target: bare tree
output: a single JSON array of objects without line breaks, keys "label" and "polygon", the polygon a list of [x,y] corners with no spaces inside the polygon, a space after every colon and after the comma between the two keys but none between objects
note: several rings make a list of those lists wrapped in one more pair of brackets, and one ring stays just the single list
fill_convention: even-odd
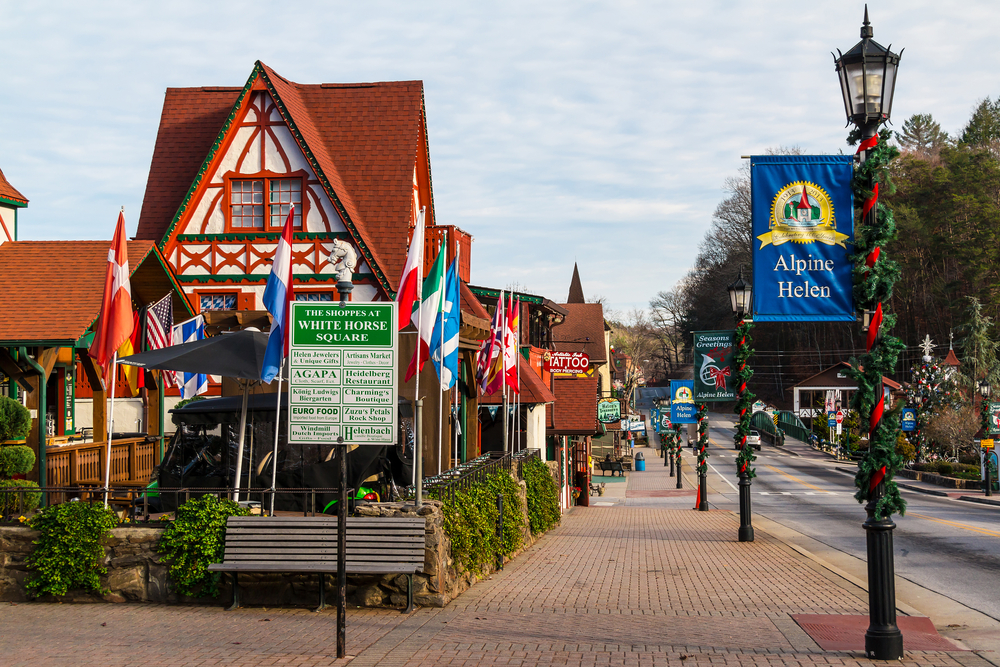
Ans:
[{"label": "bare tree", "polygon": [[970,404],[957,407],[947,407],[938,414],[932,418],[926,429],[928,438],[942,448],[951,448],[953,452],[953,457],[957,458],[959,448],[971,446],[975,435],[980,428],[978,415]]}]

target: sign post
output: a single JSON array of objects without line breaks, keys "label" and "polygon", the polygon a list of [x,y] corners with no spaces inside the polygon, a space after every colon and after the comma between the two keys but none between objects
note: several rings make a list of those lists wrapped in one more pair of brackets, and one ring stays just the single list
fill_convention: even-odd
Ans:
[{"label": "sign post", "polygon": [[340,657],[346,654],[346,531],[348,498],[346,458],[350,445],[394,445],[398,428],[398,386],[396,366],[398,350],[396,303],[370,303],[341,306],[334,303],[292,302],[290,316],[288,442],[337,443],[339,487],[337,557],[337,650]]}]

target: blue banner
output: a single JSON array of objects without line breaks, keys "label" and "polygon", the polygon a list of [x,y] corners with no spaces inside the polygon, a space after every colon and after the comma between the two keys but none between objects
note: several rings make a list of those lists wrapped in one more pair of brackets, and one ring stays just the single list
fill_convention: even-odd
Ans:
[{"label": "blue banner", "polygon": [[853,251],[853,199],[850,185],[853,168],[853,155],[783,156],[751,156],[751,176],[753,245],[753,318],[759,322],[818,321],[855,321],[852,284],[852,264],[848,258]]},{"label": "blue banner", "polygon": [[914,408],[903,408],[901,415],[901,430],[905,432],[911,432],[916,431],[917,422],[916,409]]},{"label": "blue banner", "polygon": [[697,423],[696,415],[697,411],[694,401],[694,391],[693,380],[671,380],[671,414],[670,419],[673,424],[690,424]]}]

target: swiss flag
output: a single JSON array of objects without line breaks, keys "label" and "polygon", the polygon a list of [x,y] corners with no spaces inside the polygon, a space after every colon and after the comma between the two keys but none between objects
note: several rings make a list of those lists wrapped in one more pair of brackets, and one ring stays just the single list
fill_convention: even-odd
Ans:
[{"label": "swiss flag", "polygon": [[113,240],[108,253],[108,265],[106,273],[102,304],[93,342],[89,353],[103,369],[105,378],[109,377],[109,367],[114,354],[123,343],[130,338],[134,327],[129,276],[130,272],[127,253],[124,214],[120,212]]}]

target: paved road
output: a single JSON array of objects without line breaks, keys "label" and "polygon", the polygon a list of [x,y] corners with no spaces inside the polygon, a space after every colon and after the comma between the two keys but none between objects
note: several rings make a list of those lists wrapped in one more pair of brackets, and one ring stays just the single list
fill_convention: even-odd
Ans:
[{"label": "paved road", "polygon": [[[993,507],[903,490],[908,507],[905,517],[895,517],[897,527],[894,533],[896,575],[1000,620],[1000,507]],[[853,475],[837,470],[853,465],[849,463],[836,463],[824,455],[802,448],[799,457],[764,444],[756,462],[757,476],[753,484],[753,509],[755,513],[802,533],[828,546],[861,559],[865,558],[864,509],[854,498]],[[709,488],[717,492],[710,495],[710,506],[738,510],[731,427],[715,426],[710,431],[711,440],[719,446],[711,448]]]}]

